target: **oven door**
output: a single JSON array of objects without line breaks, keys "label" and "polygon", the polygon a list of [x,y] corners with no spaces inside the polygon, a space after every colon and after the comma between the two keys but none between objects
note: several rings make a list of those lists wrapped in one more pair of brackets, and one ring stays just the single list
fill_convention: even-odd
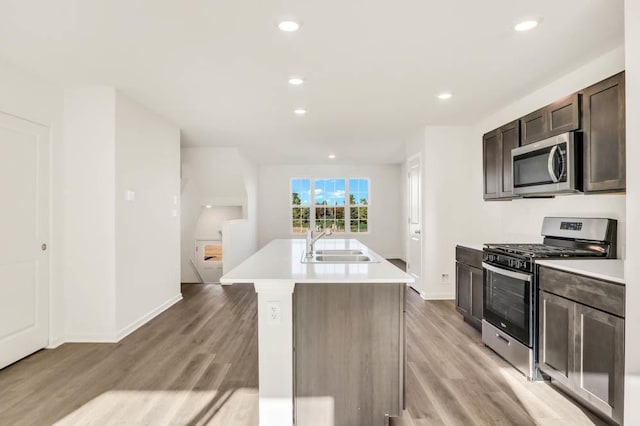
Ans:
[{"label": "oven door", "polygon": [[532,307],[533,287],[533,275],[509,270],[494,266],[483,262],[484,276],[484,287],[483,316],[487,321],[527,346],[532,347],[532,341],[533,311]]}]

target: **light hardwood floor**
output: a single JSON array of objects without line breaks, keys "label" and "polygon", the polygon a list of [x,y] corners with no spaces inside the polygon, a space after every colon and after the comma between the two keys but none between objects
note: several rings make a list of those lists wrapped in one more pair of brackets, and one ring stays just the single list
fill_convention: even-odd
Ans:
[{"label": "light hardwood floor", "polygon": [[[184,300],[117,344],[66,344],[55,350],[44,350],[0,371],[0,425],[221,425],[257,425],[257,362],[256,295],[251,285],[220,287],[219,285],[183,285]],[[598,420],[545,383],[531,383],[481,344],[479,333],[463,322],[450,302],[424,302],[414,291],[408,291],[407,315],[408,337],[407,408],[402,418],[392,420],[393,425],[557,425],[601,424]]]}]

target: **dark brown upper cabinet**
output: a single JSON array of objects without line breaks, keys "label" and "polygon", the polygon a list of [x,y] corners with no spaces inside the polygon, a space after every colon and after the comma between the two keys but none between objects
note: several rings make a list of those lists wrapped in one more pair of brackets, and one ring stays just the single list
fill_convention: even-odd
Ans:
[{"label": "dark brown upper cabinet", "polygon": [[512,163],[511,150],[520,146],[520,122],[517,120],[498,129],[498,135],[500,140],[501,154],[501,178],[499,184],[499,192],[500,198],[513,198]]},{"label": "dark brown upper cabinet", "polygon": [[500,149],[497,131],[497,129],[488,133],[483,136],[483,169],[484,191],[484,199],[499,199],[499,194],[498,173],[499,165]]},{"label": "dark brown upper cabinet", "polygon": [[625,74],[623,72],[598,83],[584,90],[582,95],[584,163],[584,192],[609,192],[624,191],[626,187],[625,118]]},{"label": "dark brown upper cabinet", "polygon": [[511,150],[519,146],[520,138],[520,122],[517,120],[487,133],[483,137],[483,157],[484,199],[488,200],[513,199],[512,169]]},{"label": "dark brown upper cabinet", "polygon": [[580,94],[575,93],[529,114],[521,118],[522,128],[522,139],[521,144],[524,145],[532,143],[563,133],[576,130],[580,128]]}]

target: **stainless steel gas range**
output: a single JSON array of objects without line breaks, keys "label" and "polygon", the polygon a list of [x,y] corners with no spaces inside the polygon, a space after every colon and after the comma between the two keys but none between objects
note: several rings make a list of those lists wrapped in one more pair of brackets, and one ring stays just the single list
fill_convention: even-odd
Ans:
[{"label": "stainless steel gas range", "polygon": [[483,255],[484,293],[482,331],[482,339],[484,343],[526,375],[531,380],[538,380],[542,378],[536,367],[538,347],[538,320],[538,294],[535,264],[536,259],[562,258],[616,258],[616,247],[617,221],[612,219],[592,218],[572,218],[546,217],[543,222],[542,233],[544,240],[542,244],[485,244]]}]

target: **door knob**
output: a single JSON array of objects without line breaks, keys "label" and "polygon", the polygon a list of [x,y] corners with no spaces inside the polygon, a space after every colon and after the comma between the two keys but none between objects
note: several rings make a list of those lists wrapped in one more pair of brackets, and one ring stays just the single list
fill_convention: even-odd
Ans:
[{"label": "door knob", "polygon": [[41,250],[44,251],[48,250],[47,249],[47,244],[43,243],[41,246]]}]

